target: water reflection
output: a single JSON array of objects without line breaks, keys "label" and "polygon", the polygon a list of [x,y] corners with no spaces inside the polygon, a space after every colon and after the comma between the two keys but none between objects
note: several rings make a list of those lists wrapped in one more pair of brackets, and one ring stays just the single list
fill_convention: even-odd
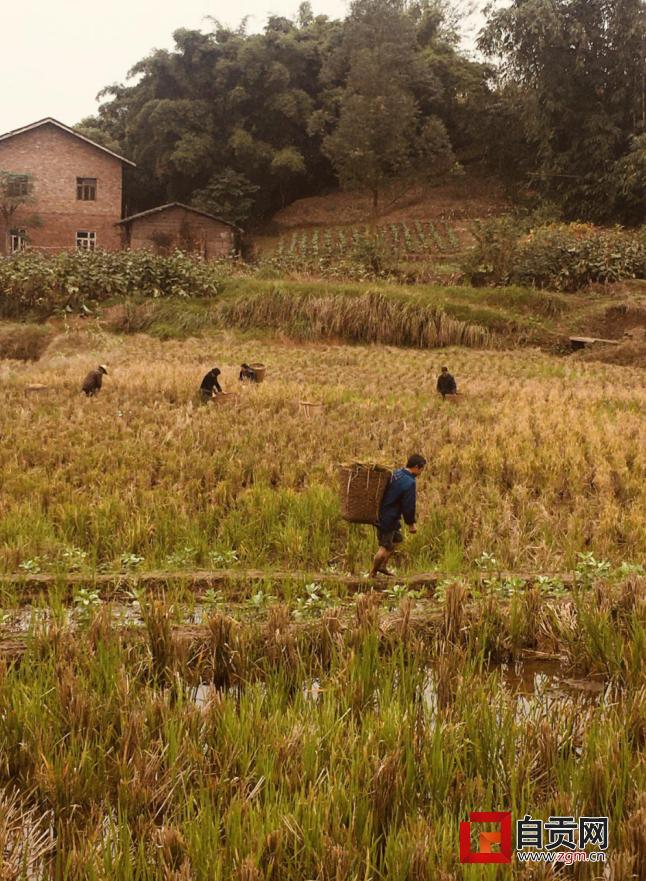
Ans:
[{"label": "water reflection", "polygon": [[[490,668],[489,673],[499,672],[503,691],[516,701],[516,713],[521,718],[529,716],[539,707],[544,709],[557,704],[573,704],[591,706],[605,702],[609,697],[611,685],[598,678],[577,679],[569,677],[564,669],[564,661],[557,658],[520,660],[512,664],[504,664]],[[436,673],[432,665],[427,672],[421,692],[421,698],[434,715],[438,709]],[[191,698],[201,710],[215,697],[222,694],[222,690],[205,681],[192,690]],[[300,694],[306,702],[319,703],[328,686],[317,677],[303,683]],[[241,685],[231,690],[239,697]],[[379,695],[375,694],[375,703],[379,703]]]}]

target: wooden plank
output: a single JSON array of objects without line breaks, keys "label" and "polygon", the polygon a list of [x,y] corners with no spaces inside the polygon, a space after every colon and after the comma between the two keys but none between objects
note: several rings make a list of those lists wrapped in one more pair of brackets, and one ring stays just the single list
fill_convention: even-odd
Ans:
[{"label": "wooden plank", "polygon": [[622,341],[601,338],[572,336],[568,338],[572,348],[576,349],[583,348],[589,345],[599,344],[608,345],[618,345]]}]

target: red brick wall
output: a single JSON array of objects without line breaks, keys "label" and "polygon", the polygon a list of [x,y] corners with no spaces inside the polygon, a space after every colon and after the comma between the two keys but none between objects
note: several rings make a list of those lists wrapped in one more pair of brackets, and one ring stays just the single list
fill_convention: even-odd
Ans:
[{"label": "red brick wall", "polygon": [[129,246],[133,250],[147,249],[157,252],[186,246],[185,238],[188,234],[192,250],[208,259],[228,256],[235,247],[235,232],[233,228],[222,222],[196,214],[179,207],[172,208],[134,220],[129,224],[130,230]]},{"label": "red brick wall", "polygon": [[[116,250],[121,246],[120,230],[115,225],[121,217],[122,193],[122,163],[108,154],[50,124],[44,125],[0,142],[0,169],[17,173],[32,174],[34,181],[34,202],[20,207],[12,217],[11,227],[26,227],[31,247],[50,250],[74,249],[77,230],[95,231],[96,235],[96,248]],[[92,177],[97,179],[96,201],[83,201],[76,198],[76,177]],[[6,234],[0,219],[0,247],[5,246]],[[41,226],[31,225],[27,222],[32,215],[38,215]]]}]

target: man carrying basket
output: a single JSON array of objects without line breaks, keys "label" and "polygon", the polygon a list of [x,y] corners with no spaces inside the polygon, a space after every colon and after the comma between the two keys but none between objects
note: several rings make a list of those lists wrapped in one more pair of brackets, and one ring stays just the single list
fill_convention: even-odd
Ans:
[{"label": "man carrying basket", "polygon": [[425,458],[417,453],[409,457],[405,468],[400,468],[394,472],[381,502],[378,521],[376,525],[379,543],[379,547],[369,577],[374,578],[380,574],[388,576],[394,575],[385,567],[394,550],[396,545],[404,541],[400,530],[402,516],[411,533],[416,533],[416,479],[422,472],[426,464]]}]

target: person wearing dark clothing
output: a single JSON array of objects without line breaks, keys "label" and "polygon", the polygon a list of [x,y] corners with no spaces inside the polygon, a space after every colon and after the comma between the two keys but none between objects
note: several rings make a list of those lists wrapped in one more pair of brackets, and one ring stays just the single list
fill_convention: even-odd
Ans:
[{"label": "person wearing dark clothing", "polygon": [[257,376],[256,371],[247,364],[243,363],[240,370],[239,377],[239,381],[257,382]]},{"label": "person wearing dark clothing", "polygon": [[218,377],[221,372],[219,368],[215,367],[206,374],[203,379],[200,388],[201,399],[205,402],[209,401],[213,397],[214,393],[219,394],[223,392],[218,381]]},{"label": "person wearing dark clothing", "polygon": [[108,371],[105,365],[99,365],[97,369],[90,371],[85,378],[82,385],[82,390],[88,397],[96,395],[102,386],[103,375],[107,375]]},{"label": "person wearing dark clothing", "polygon": [[457,386],[454,378],[448,371],[448,369],[445,365],[442,369],[437,381],[437,390],[442,396],[444,398],[448,395],[457,394]]},{"label": "person wearing dark clothing", "polygon": [[416,533],[416,479],[422,472],[427,462],[421,455],[415,454],[410,456],[405,467],[395,471],[386,490],[380,506],[379,519],[376,525],[379,547],[369,576],[373,578],[380,574],[389,576],[393,574],[387,570],[386,565],[397,544],[404,540],[401,531],[401,517],[411,533]]}]

